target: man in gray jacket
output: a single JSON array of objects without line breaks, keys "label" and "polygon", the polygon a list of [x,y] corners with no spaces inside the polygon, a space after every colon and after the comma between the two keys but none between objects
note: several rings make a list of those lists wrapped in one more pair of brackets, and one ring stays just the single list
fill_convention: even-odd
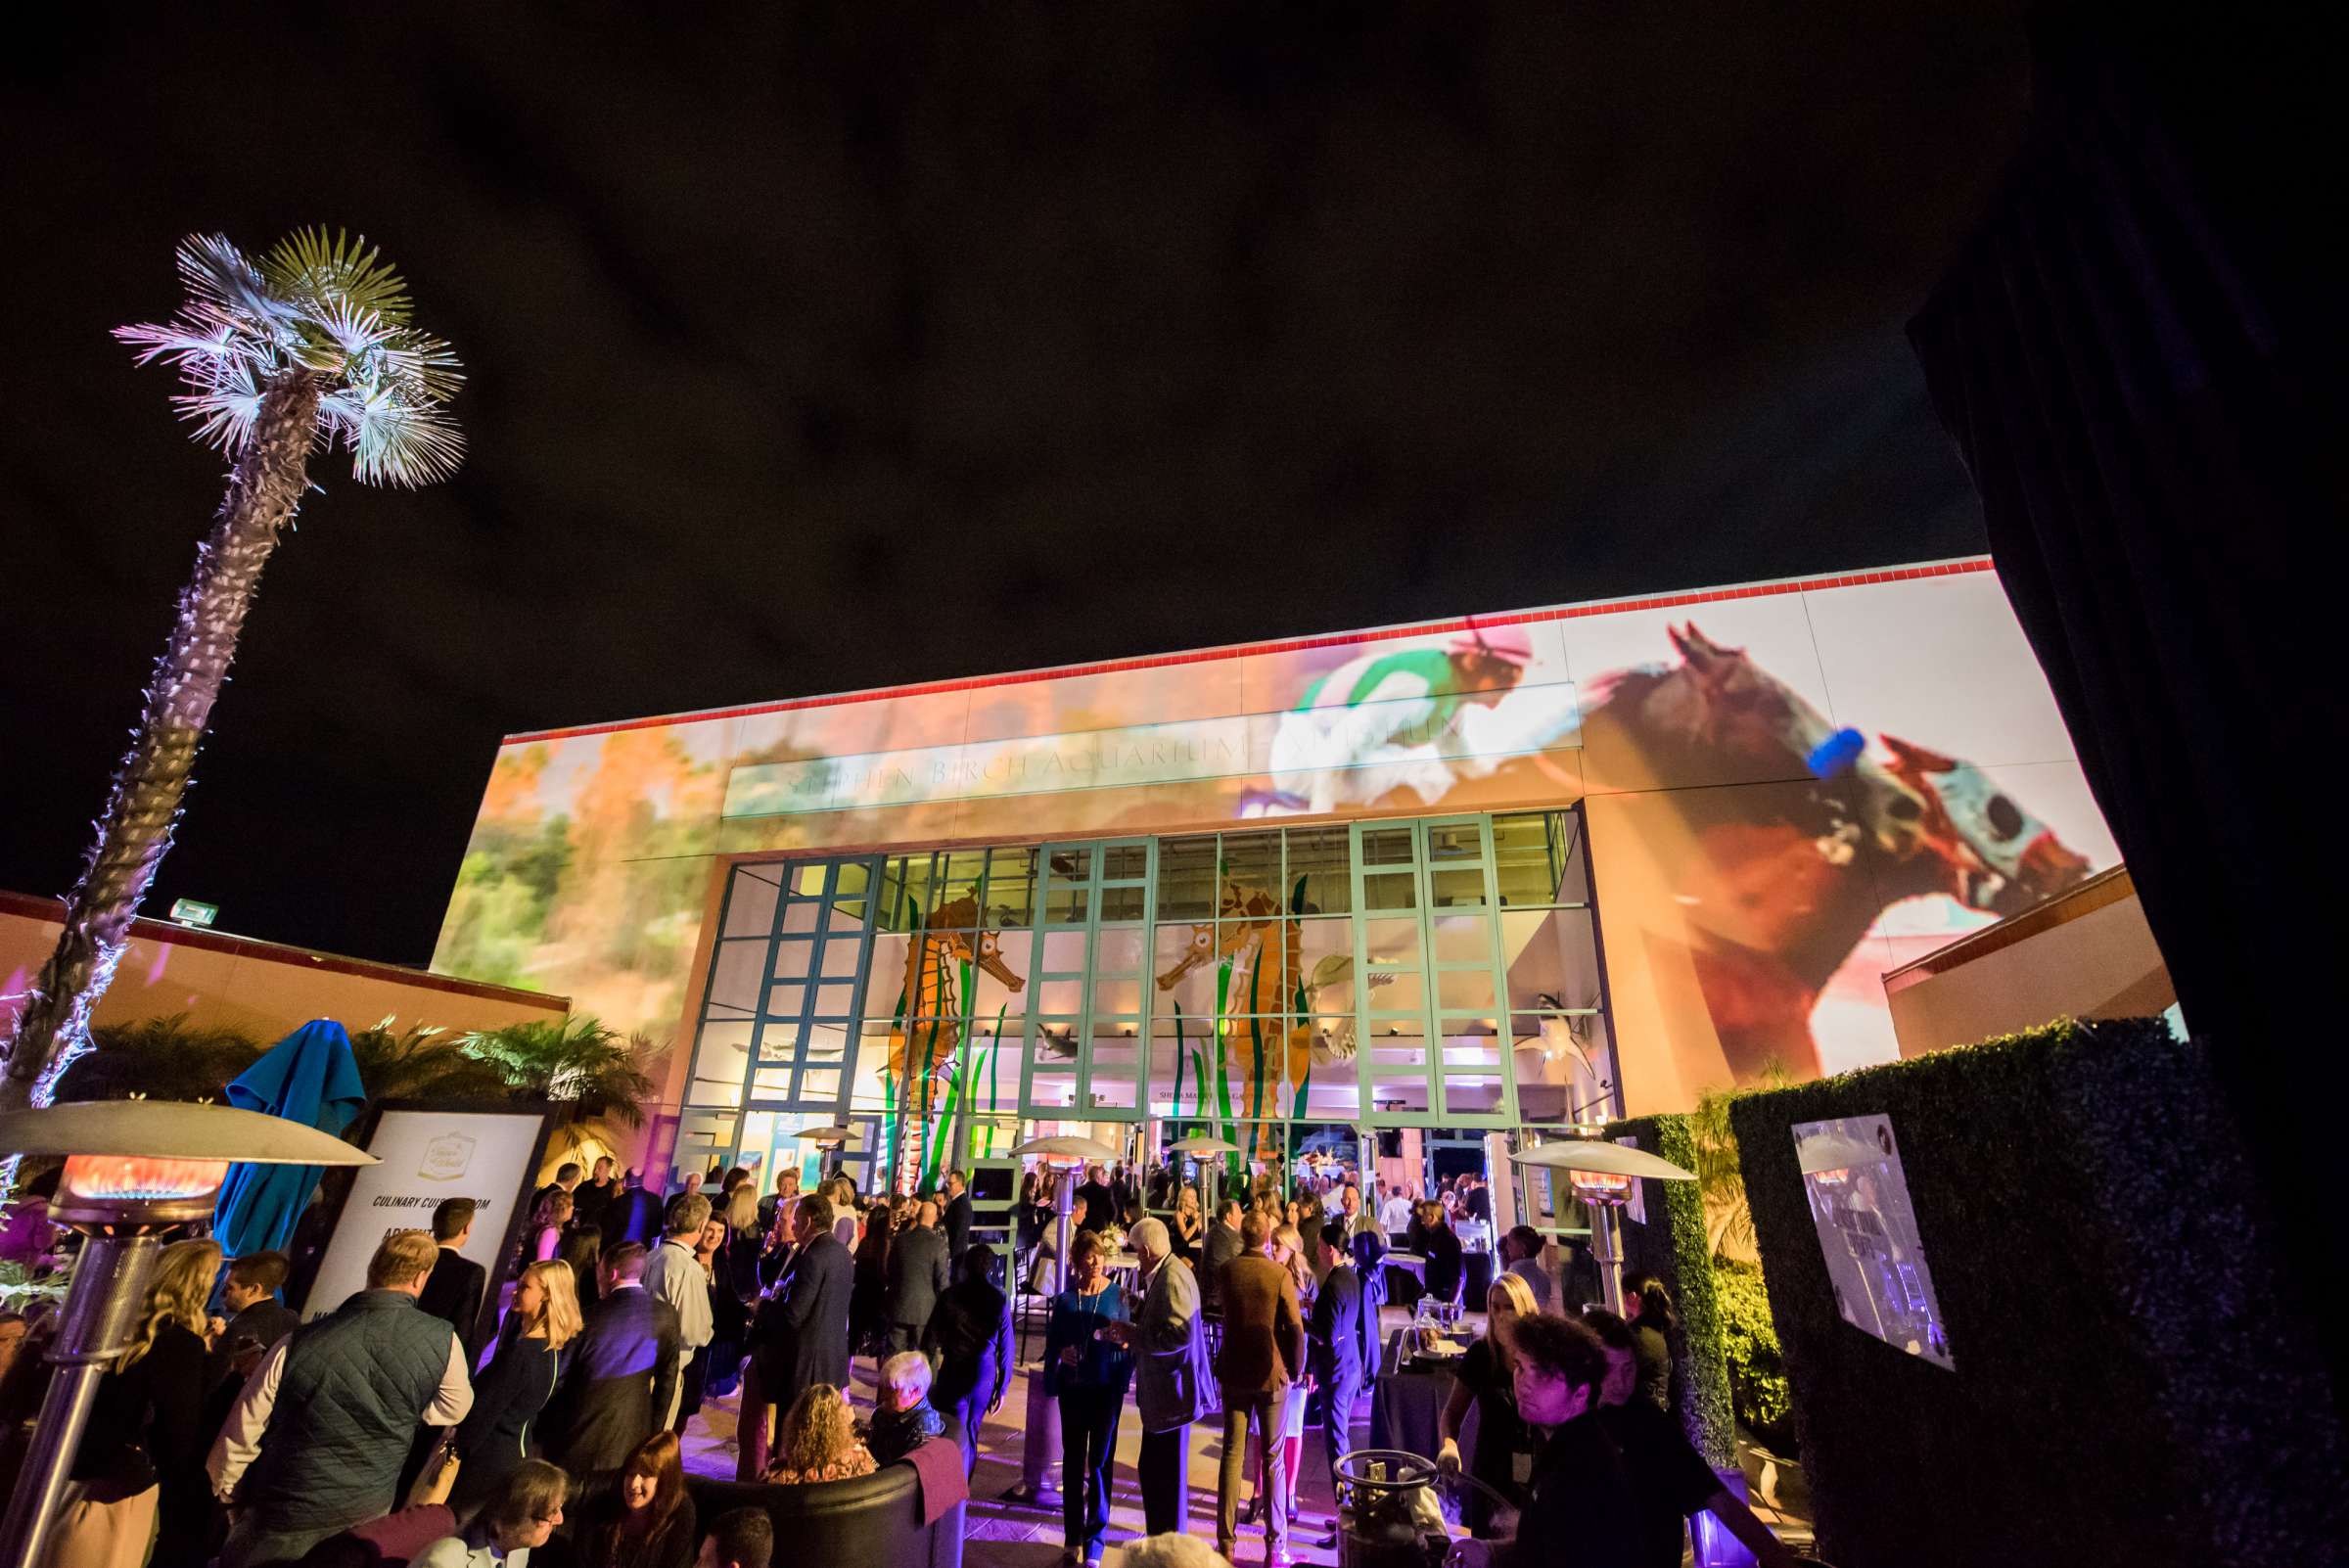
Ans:
[{"label": "man in gray jacket", "polygon": [[1139,1264],[1136,1292],[1141,1302],[1130,1322],[1112,1324],[1103,1331],[1135,1354],[1135,1399],[1142,1428],[1137,1469],[1149,1537],[1185,1530],[1188,1493],[1189,1426],[1205,1412],[1208,1369],[1201,1326],[1198,1283],[1186,1262],[1172,1257],[1168,1229],[1162,1222],[1152,1217],[1136,1223],[1127,1236]]},{"label": "man in gray jacket", "polygon": [[710,1199],[691,1191],[670,1199],[666,1212],[663,1241],[647,1258],[642,1274],[643,1287],[654,1298],[668,1303],[676,1314],[679,1334],[674,1376],[669,1382],[666,1408],[654,1410],[658,1431],[673,1424],[680,1399],[685,1371],[693,1356],[714,1339],[714,1315],[710,1295],[710,1276],[700,1264],[695,1245],[713,1211]]}]

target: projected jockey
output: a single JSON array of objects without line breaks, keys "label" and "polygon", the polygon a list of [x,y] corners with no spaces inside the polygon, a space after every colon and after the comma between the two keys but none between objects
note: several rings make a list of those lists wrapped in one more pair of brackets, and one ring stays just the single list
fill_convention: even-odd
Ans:
[{"label": "projected jockey", "polygon": [[1555,743],[1574,730],[1577,720],[1571,687],[1517,689],[1533,657],[1531,637],[1521,625],[1469,626],[1438,646],[1418,646],[1363,655],[1316,679],[1279,725],[1270,750],[1271,792],[1252,797],[1258,807],[1325,814],[1351,805],[1370,805],[1402,789],[1431,804],[1440,801],[1460,777],[1486,775],[1512,757]]}]

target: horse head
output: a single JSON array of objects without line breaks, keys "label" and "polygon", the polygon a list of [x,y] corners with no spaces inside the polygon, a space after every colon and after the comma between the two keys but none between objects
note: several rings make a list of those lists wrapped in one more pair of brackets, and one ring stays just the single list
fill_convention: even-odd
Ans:
[{"label": "horse head", "polygon": [[[1691,623],[1667,629],[1683,662],[1686,683],[1677,690],[1670,679],[1656,686],[1646,705],[1684,741],[1746,763],[1760,776],[1785,775],[1789,762],[1808,770],[1838,729],[1804,697],[1757,666],[1743,650],[1713,643]],[[1862,753],[1819,784],[1820,799],[1887,854],[1901,860],[1917,851],[1928,805],[1921,791]]]},{"label": "horse head", "polygon": [[1923,825],[1927,846],[1949,865],[1952,894],[1968,906],[2004,916],[2029,907],[2081,882],[2092,870],[2088,859],[2060,842],[2053,829],[2023,807],[1975,765],[1885,734],[1880,738],[1895,757],[1889,770],[1911,784],[1928,803]]}]

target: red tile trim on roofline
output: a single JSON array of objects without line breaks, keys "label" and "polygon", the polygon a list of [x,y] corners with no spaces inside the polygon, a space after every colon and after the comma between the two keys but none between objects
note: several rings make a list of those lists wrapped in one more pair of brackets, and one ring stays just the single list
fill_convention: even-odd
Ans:
[{"label": "red tile trim on roofline", "polygon": [[[331,973],[478,998],[544,1007],[569,1012],[570,997],[426,971],[382,961],[357,958],[139,916],[130,923],[129,939],[265,961],[316,972]],[[44,922],[63,923],[64,900],[0,889],[0,912]]]},{"label": "red tile trim on roofline", "polygon": [[1481,626],[1530,624],[1622,613],[1684,607],[1738,599],[1994,571],[1993,561],[1986,555],[1885,570],[1839,574],[1625,599],[1597,601],[1515,613],[1460,617],[1347,632],[1304,636],[980,676],[966,677],[513,734],[504,737],[500,745],[516,745],[818,708],[949,693],[1436,634]]}]

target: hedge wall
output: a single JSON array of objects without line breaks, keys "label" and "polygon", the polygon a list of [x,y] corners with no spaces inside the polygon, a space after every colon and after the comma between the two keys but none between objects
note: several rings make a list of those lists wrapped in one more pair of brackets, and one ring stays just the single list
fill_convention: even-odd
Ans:
[{"label": "hedge wall", "polygon": [[[2289,1319],[2276,1305],[2277,1220],[2261,1203],[2199,1045],[2176,1040],[2160,1020],[2072,1024],[1741,1099],[1730,1114],[1795,1407],[1822,1553],[1845,1568],[2281,1565],[2342,1562],[2349,1532],[2344,1448],[2314,1325]],[[1955,1362],[1954,1372],[1902,1353],[1839,1319],[1794,1155],[1792,1124],[1879,1113],[1891,1118]]]},{"label": "hedge wall", "polygon": [[[1726,1308],[1717,1286],[1704,1212],[1695,1181],[1642,1180],[1642,1205],[1648,1222],[1623,1224],[1626,1274],[1650,1270],[1666,1281],[1681,1320],[1680,1343],[1674,1344],[1678,1409],[1691,1441],[1716,1467],[1732,1468],[1738,1464],[1735,1447]],[[1685,1116],[1658,1115],[1613,1124],[1608,1134],[1635,1138],[1637,1146],[1689,1170],[1695,1166],[1695,1150]]]}]

